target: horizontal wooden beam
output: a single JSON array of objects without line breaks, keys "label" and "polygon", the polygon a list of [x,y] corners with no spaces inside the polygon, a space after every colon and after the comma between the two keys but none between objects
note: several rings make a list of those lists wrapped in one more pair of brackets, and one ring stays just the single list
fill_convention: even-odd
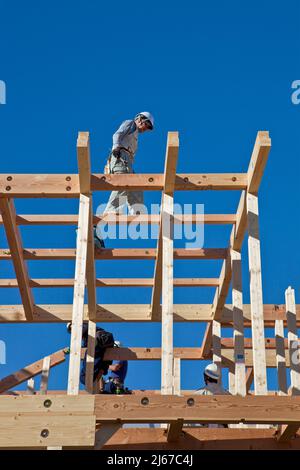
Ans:
[{"label": "horizontal wooden beam", "polygon": [[[151,321],[150,309],[150,305],[146,304],[97,304],[97,322],[147,322]],[[174,304],[174,321],[179,322],[212,322],[212,308],[211,304]],[[34,317],[33,322],[67,322],[71,321],[72,315],[72,304],[42,304],[34,306]],[[23,305],[0,305],[0,323],[26,322]],[[270,327],[274,326],[275,320],[283,320],[286,326],[285,305],[264,304],[264,321],[265,327]],[[228,303],[223,310],[221,321],[223,327],[232,327],[232,306]],[[244,304],[243,309],[245,327],[250,327],[250,304]],[[296,305],[297,320],[297,324],[300,328],[300,304]],[[84,321],[88,320],[88,309],[86,304],[84,310]],[[161,306],[157,313],[159,322],[161,317]]]},{"label": "horizontal wooden beam", "polygon": [[[106,350],[104,357],[105,360],[161,360],[161,348],[157,347],[150,347],[148,348],[110,348]],[[182,348],[174,348],[174,357],[177,357],[183,360],[202,360],[202,355],[201,348],[181,347]]]},{"label": "horizontal wooden beam", "polygon": [[197,423],[216,423],[220,424],[231,423],[268,424],[300,424],[300,397],[277,396],[275,400],[273,396],[247,396],[243,397],[222,395],[206,396],[191,395],[190,397],[181,397],[169,395],[153,396],[109,396],[95,395],[95,408],[96,420],[103,423],[116,421],[124,423],[168,423],[181,418],[184,422]]},{"label": "horizontal wooden beam", "polygon": [[[96,287],[153,287],[153,279],[149,278],[104,278],[102,279],[96,279]],[[219,278],[178,278],[174,280],[174,287],[214,287],[218,286]],[[74,279],[70,278],[71,279],[30,279],[29,284],[31,288],[70,287],[74,287]],[[0,288],[14,288],[18,287],[17,279],[0,279]]]},{"label": "horizontal wooden beam", "polygon": [[[25,214],[21,215],[16,215],[16,221],[17,225],[65,225],[76,226],[78,223],[78,214],[71,215],[69,214],[40,214],[28,215]],[[203,223],[207,225],[230,225],[236,223],[236,214],[174,214],[174,223],[179,224],[183,223],[186,224]],[[133,215],[108,214],[104,216],[100,215],[93,215],[93,224],[95,225],[102,221],[103,223],[124,225],[129,224],[159,224],[160,214],[146,215],[145,214]],[[0,214],[0,225],[3,225],[3,220]]]},{"label": "horizontal wooden beam", "polygon": [[[0,174],[0,197],[49,197],[68,198],[79,197],[80,191],[78,174]],[[120,190],[133,191],[140,190],[145,191],[162,190],[164,182],[164,174],[116,174],[112,175],[94,174],[91,177],[91,187],[92,191],[103,191]],[[175,182],[175,190],[237,190],[246,189],[247,185],[247,173],[217,173],[215,174],[177,174]]]},{"label": "horizontal wooden beam", "polygon": [[[117,259],[122,260],[135,259],[139,260],[144,259],[156,259],[156,249],[152,248],[145,249],[141,248],[137,249],[133,248],[129,249],[119,249],[103,249],[95,251],[95,259],[99,260],[104,259]],[[25,260],[76,260],[76,249],[34,249],[23,249],[23,256]],[[206,259],[224,259],[227,253],[227,249],[221,248],[207,248],[199,249],[195,248],[189,249],[184,249],[178,248],[174,250],[174,259],[197,259],[201,258]],[[0,249],[0,260],[9,260],[13,258],[9,249]]]},{"label": "horizontal wooden beam", "polygon": [[[226,366],[230,363],[234,364],[234,349],[224,349],[224,347],[221,351],[223,364]],[[266,366],[272,368],[276,368],[277,364],[276,363],[276,350],[272,349],[266,349]],[[251,349],[245,349],[245,363],[246,367],[253,367],[253,354]],[[285,352],[286,362],[286,366],[289,367],[290,365],[289,352],[287,349]]]}]

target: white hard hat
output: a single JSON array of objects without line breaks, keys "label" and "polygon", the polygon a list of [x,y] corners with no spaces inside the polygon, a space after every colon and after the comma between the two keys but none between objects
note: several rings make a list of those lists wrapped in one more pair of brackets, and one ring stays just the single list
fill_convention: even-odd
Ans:
[{"label": "white hard hat", "polygon": [[122,345],[121,341],[114,341],[114,345],[117,347],[122,347]]},{"label": "white hard hat", "polygon": [[72,323],[70,322],[68,322],[66,327],[68,332],[71,333]]},{"label": "white hard hat", "polygon": [[219,369],[217,365],[213,363],[212,363],[210,364],[209,364],[205,367],[204,374],[209,377],[215,380],[218,380],[220,377]]},{"label": "white hard hat", "polygon": [[152,130],[154,127],[154,118],[150,112],[144,111],[146,112],[141,112],[136,115],[136,118],[140,116],[144,116],[146,119],[146,120],[150,121],[150,122],[152,126]]}]

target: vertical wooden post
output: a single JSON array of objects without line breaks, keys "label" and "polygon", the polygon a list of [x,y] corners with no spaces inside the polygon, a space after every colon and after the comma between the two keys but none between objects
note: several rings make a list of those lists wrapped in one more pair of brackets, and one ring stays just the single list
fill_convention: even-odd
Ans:
[{"label": "vertical wooden post", "polygon": [[27,385],[27,390],[28,394],[32,394],[31,395],[35,394],[35,382],[34,378],[30,378],[29,380],[28,378]]},{"label": "vertical wooden post", "polygon": [[228,368],[228,385],[230,394],[235,395],[236,393],[235,376],[235,367],[232,366]]},{"label": "vertical wooden post", "polygon": [[[288,331],[288,342],[290,365],[291,391],[290,389],[291,395],[300,395],[300,353],[298,341],[296,313],[296,308],[294,290],[289,286],[285,293],[286,311]],[[290,440],[298,430],[300,426],[294,425],[283,425],[279,426],[278,441],[282,442]]]},{"label": "vertical wooden post", "polygon": [[173,371],[174,375],[173,380],[173,394],[176,395],[180,395],[181,391],[181,359],[178,357],[174,357],[174,362]]},{"label": "vertical wooden post", "polygon": [[297,327],[296,314],[296,309],[294,289],[289,286],[285,293],[286,309],[288,332],[288,343],[290,363],[291,390],[291,395],[300,395],[300,353],[298,341]]},{"label": "vertical wooden post", "polygon": [[48,389],[48,384],[50,367],[50,363],[51,359],[50,356],[46,356],[43,360],[42,372],[41,376],[40,389],[40,394],[46,394]]},{"label": "vertical wooden post", "polygon": [[87,346],[86,365],[86,379],[85,383],[87,391],[91,394],[95,392],[94,387],[94,383],[93,379],[94,373],[94,357],[95,353],[96,333],[96,322],[89,319],[88,326],[88,342]]},{"label": "vertical wooden post", "polygon": [[85,282],[86,276],[87,246],[89,221],[90,199],[88,196],[81,194],[80,199],[79,216],[76,249],[76,256],[75,277],[72,314],[72,323],[71,340],[69,369],[68,382],[68,394],[73,395],[77,395],[79,391],[79,382],[80,368],[81,352],[82,330],[84,307]]},{"label": "vertical wooden post", "polygon": [[213,320],[212,325],[212,343],[213,357],[213,361],[217,366],[220,374],[220,378],[219,381],[221,384],[222,380],[222,367],[221,346],[221,323],[218,321]]},{"label": "vertical wooden post", "polygon": [[242,282],[241,267],[241,252],[231,249],[232,273],[232,293],[233,315],[234,343],[235,376],[235,394],[242,396],[246,396],[246,377],[245,366],[244,343],[244,330],[243,307]]},{"label": "vertical wooden post", "polygon": [[284,337],[284,327],[283,320],[275,320],[275,333],[276,355],[276,362],[278,381],[278,387],[279,395],[287,395],[287,387],[286,364],[285,350]]},{"label": "vertical wooden post", "polygon": [[264,328],[263,305],[260,246],[258,216],[258,199],[257,194],[247,193],[247,210],[248,232],[249,271],[250,273],[250,293],[251,315],[253,354],[254,378],[255,395],[267,395],[267,377]]},{"label": "vertical wooden post", "polygon": [[162,282],[162,337],[161,384],[161,394],[173,394],[173,225],[174,221],[173,214],[173,196],[168,194],[163,194],[163,204],[162,229],[163,251]]}]

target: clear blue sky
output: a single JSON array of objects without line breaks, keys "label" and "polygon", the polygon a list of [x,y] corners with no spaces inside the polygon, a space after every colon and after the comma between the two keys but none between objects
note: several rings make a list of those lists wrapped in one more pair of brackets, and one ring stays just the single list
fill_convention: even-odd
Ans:
[{"label": "clear blue sky", "polygon": [[[299,2],[241,1],[187,2],[99,2],[55,1],[1,2],[1,56],[0,77],[7,85],[7,104],[0,107],[1,135],[1,173],[77,173],[76,138],[78,130],[89,130],[91,134],[92,171],[101,173],[111,141],[111,135],[122,120],[133,117],[138,111],[150,110],[156,118],[155,132],[141,136],[135,172],[163,172],[167,130],[178,130],[180,134],[179,172],[246,172],[257,130],[270,130],[272,148],[260,191],[260,221],[264,298],[264,303],[284,303],[284,289],[291,284],[296,290],[296,299],[299,303],[299,162],[300,148],[299,127],[300,107],[291,103],[291,83],[300,77]],[[27,325],[1,325],[0,339],[7,342],[7,364],[0,366],[1,377],[68,344],[69,339],[63,324]],[[24,247],[75,247],[73,227],[22,227]],[[160,346],[160,330],[158,324],[106,324],[127,346]],[[231,213],[236,211],[239,192],[198,192],[184,194],[176,193],[174,200],[205,204],[205,213]],[[153,262],[105,262],[97,261],[97,277],[149,277],[153,275]],[[158,362],[129,363],[128,386],[132,388],[160,388],[160,366]],[[33,200],[16,200],[18,213],[77,213],[77,200]],[[99,303],[134,303],[150,303],[151,289],[97,289]],[[179,277],[219,276],[221,261],[176,261],[174,274]],[[29,262],[30,277],[74,277],[74,262]],[[202,342],[203,325],[175,324],[174,346],[197,346]],[[214,289],[175,289],[175,303],[212,303]],[[72,289],[35,289],[35,303],[72,303]],[[201,363],[182,363],[182,389],[196,388],[202,384]],[[227,247],[230,227],[213,226],[205,230],[205,247]],[[66,387],[68,367],[66,363],[52,370],[50,384],[52,390]],[[21,299],[16,289],[0,289],[0,304],[19,304]],[[108,241],[107,246],[155,246],[154,241]],[[243,279],[245,304],[249,302],[247,255],[244,245]],[[15,277],[9,262],[0,261],[0,277]],[[160,201],[159,193],[146,193],[147,203]],[[94,206],[107,199],[108,194],[96,193]],[[0,246],[7,246],[4,231],[0,228]],[[269,388],[275,388],[274,374],[270,374]]]}]

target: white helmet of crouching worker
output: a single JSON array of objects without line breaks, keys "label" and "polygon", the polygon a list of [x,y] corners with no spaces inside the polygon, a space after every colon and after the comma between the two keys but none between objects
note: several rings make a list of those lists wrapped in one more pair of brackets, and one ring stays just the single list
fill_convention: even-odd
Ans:
[{"label": "white helmet of crouching worker", "polygon": [[138,113],[135,117],[136,120],[139,117],[141,117],[143,121],[145,121],[149,123],[149,127],[152,131],[154,128],[154,119],[153,115],[149,112],[145,111],[145,112]]},{"label": "white helmet of crouching worker", "polygon": [[118,348],[122,347],[123,347],[123,346],[122,342],[117,340],[118,341],[114,341],[114,346],[116,347],[120,347]]},{"label": "white helmet of crouching worker", "polygon": [[220,374],[219,369],[217,365],[213,363],[206,365],[204,372],[204,375],[214,380],[218,381],[220,377]]}]

